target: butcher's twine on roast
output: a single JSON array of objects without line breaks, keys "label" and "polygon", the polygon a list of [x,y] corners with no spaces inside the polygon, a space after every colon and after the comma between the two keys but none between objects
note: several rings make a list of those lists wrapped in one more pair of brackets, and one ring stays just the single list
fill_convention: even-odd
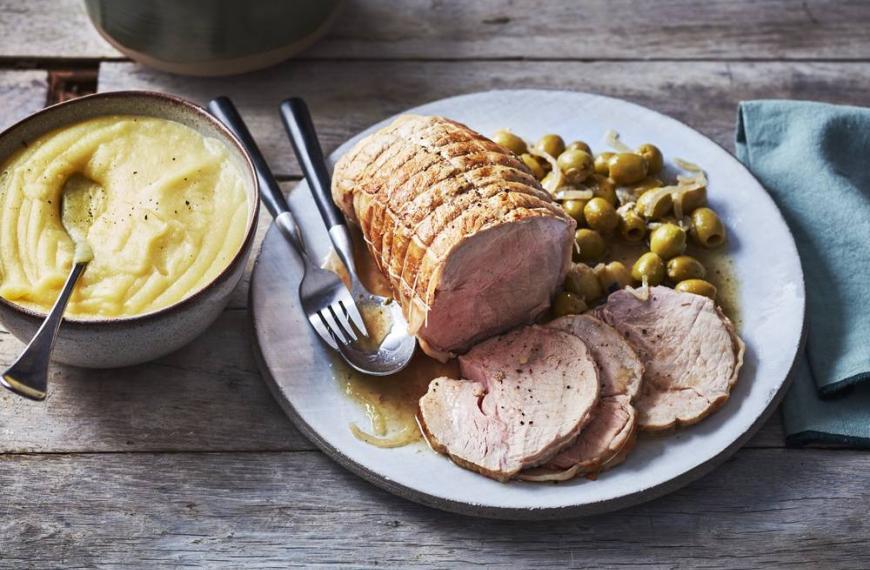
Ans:
[{"label": "butcher's twine on roast", "polygon": [[332,196],[347,218],[360,226],[371,255],[389,281],[409,323],[410,332],[417,335],[425,352],[442,360],[466,350],[479,341],[533,320],[547,309],[568,268],[576,223],[552,199],[520,160],[510,152],[461,124],[440,117],[407,115],[362,140],[337,163],[333,179]]}]

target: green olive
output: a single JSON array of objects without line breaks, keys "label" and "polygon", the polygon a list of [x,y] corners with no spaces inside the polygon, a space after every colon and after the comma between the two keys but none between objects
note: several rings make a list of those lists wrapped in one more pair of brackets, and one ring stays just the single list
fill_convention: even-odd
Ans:
[{"label": "green olive", "polygon": [[664,185],[663,181],[657,178],[651,176],[642,180],[631,188],[636,196],[640,196],[647,191],[651,189],[661,187]]},{"label": "green olive", "polygon": [[661,284],[663,282],[665,274],[665,268],[663,260],[656,253],[648,252],[639,257],[632,268],[631,273],[632,278],[638,283],[642,283],[645,277],[648,285],[653,286]]},{"label": "green olive", "polygon": [[663,218],[672,211],[673,199],[669,193],[652,190],[644,193],[639,197],[636,204],[637,210],[643,217],[649,220],[658,220]]},{"label": "green olive", "polygon": [[680,227],[674,224],[666,223],[661,225],[651,232],[650,237],[650,250],[659,255],[662,259],[667,260],[683,254],[686,248],[686,232]]},{"label": "green olive", "polygon": [[653,175],[659,173],[663,168],[663,157],[659,148],[651,144],[642,144],[635,152],[645,158],[648,166],[648,174]]},{"label": "green olive", "polygon": [[527,146],[524,140],[510,131],[505,129],[500,129],[493,134],[492,141],[510,150],[515,154],[520,155],[527,152]]},{"label": "green olive", "polygon": [[592,152],[590,146],[586,143],[582,141],[574,141],[567,145],[566,150],[581,150],[585,152],[591,156]]},{"label": "green olive", "polygon": [[553,303],[552,310],[554,317],[561,317],[567,315],[584,313],[588,307],[581,297],[566,291],[558,293]]},{"label": "green olive", "polygon": [[600,265],[595,271],[601,288],[608,294],[626,287],[631,283],[631,274],[624,264],[615,261],[604,265]]},{"label": "green olive", "polygon": [[546,174],[546,172],[539,161],[533,156],[527,153],[520,154],[521,161],[525,164],[538,181],[542,180]]},{"label": "green olive", "polygon": [[623,239],[630,242],[640,242],[646,235],[647,228],[646,223],[640,215],[633,208],[618,210],[619,220],[619,232]]},{"label": "green olive", "polygon": [[593,160],[590,154],[582,150],[576,149],[567,150],[560,154],[557,160],[557,164],[564,174],[567,180],[573,184],[580,183],[586,180],[593,172]]},{"label": "green olive", "polygon": [[670,280],[675,283],[691,279],[700,279],[704,278],[706,274],[706,270],[702,264],[696,259],[687,255],[680,255],[667,262],[667,275]]},{"label": "green olive", "polygon": [[594,196],[597,197],[602,198],[615,207],[617,202],[616,188],[612,180],[604,176],[593,174],[593,183],[592,188]]},{"label": "green olive", "polygon": [[561,203],[561,204],[566,213],[570,216],[577,222],[578,226],[582,224],[584,220],[584,208],[587,202],[586,200],[567,200]]},{"label": "green olive", "polygon": [[559,135],[553,134],[546,134],[538,140],[535,146],[536,149],[549,155],[555,158],[562,154],[565,149],[565,144],[563,140]]},{"label": "green olive", "polygon": [[675,286],[675,290],[688,293],[692,293],[697,295],[701,295],[709,298],[715,300],[717,293],[716,287],[707,281],[695,278],[697,279],[689,279],[681,281]]},{"label": "green olive", "polygon": [[579,296],[587,302],[587,304],[593,302],[601,297],[603,293],[601,285],[595,271],[585,264],[581,263],[574,264],[566,275],[565,286],[565,290]]},{"label": "green olive", "polygon": [[575,231],[575,238],[577,246],[575,250],[574,257],[576,261],[583,261],[587,262],[596,261],[604,255],[606,247],[604,240],[599,232],[589,229],[583,228]]},{"label": "green olive", "polygon": [[609,160],[616,154],[612,152],[603,152],[596,156],[594,160],[594,168],[596,173],[603,176],[609,176]]},{"label": "green olive", "polygon": [[694,240],[705,248],[714,248],[722,245],[725,241],[726,231],[719,217],[714,210],[706,207],[702,207],[693,211],[691,215],[691,225],[690,232]]},{"label": "green olive", "polygon": [[614,208],[609,202],[602,198],[595,197],[589,200],[586,204],[583,210],[583,215],[587,223],[590,228],[604,234],[612,232],[618,225],[619,219]]},{"label": "green olive", "polygon": [[648,168],[645,159],[640,155],[633,153],[617,153],[608,160],[609,176],[617,185],[628,185],[636,183],[646,178]]},{"label": "green olive", "polygon": [[685,215],[701,207],[706,206],[707,203],[706,188],[702,186],[702,187],[696,189],[683,192],[681,196],[682,202],[682,210]]}]

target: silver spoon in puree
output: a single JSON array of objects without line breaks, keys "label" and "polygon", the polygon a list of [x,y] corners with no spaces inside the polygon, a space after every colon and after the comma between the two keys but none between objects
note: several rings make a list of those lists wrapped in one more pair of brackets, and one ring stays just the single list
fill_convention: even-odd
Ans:
[{"label": "silver spoon in puree", "polygon": [[35,400],[42,400],[46,398],[50,357],[65,310],[77,281],[93,257],[93,251],[87,239],[88,231],[96,213],[102,207],[103,193],[102,188],[91,180],[75,173],[65,182],[61,195],[61,223],[75,245],[75,249],[72,268],[60,293],[42,325],[16,361],[0,375],[0,385],[24,397]]}]

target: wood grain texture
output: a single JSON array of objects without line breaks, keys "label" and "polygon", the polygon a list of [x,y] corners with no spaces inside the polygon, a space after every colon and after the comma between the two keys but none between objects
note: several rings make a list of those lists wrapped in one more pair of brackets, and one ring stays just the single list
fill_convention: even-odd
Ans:
[{"label": "wood grain texture", "polygon": [[100,37],[87,16],[83,2],[79,0],[0,0],[0,58],[9,60],[48,59],[53,60],[95,58],[121,58],[121,54]]},{"label": "wood grain texture", "polygon": [[46,71],[37,70],[0,70],[0,130],[4,130],[21,119],[45,106],[47,98],[48,86]]},{"label": "wood grain texture", "polygon": [[507,0],[468,1],[416,0],[403,2],[400,9],[391,0],[350,1],[332,32],[303,57],[360,58],[461,59],[476,58],[579,59],[866,59],[870,54],[870,45],[865,41],[870,12],[867,5],[858,1],[722,0],[699,2],[691,0],[595,0],[527,3]]},{"label": "wood grain texture", "polygon": [[428,509],[392,496],[357,479],[317,453],[113,454],[34,456],[8,456],[0,460],[0,480],[5,492],[0,507],[0,564],[10,567],[169,566],[244,567],[414,567],[433,568],[480,566],[495,568],[617,567],[672,568],[867,568],[870,562],[866,541],[870,536],[870,493],[864,483],[870,456],[861,452],[825,451],[743,450],[712,474],[671,495],[625,511],[590,518],[549,522],[478,521]]},{"label": "wood grain texture", "polygon": [[[137,451],[294,451],[315,449],[314,445],[297,431],[283,413],[259,375],[253,355],[250,318],[246,308],[250,266],[223,315],[198,339],[175,353],[147,364],[123,369],[92,371],[57,365],[52,368],[48,398],[43,402],[33,402],[19,398],[4,390],[0,392],[0,453],[132,452]],[[767,422],[746,446],[752,448],[776,448],[785,444],[778,412]],[[24,345],[0,327],[0,367],[11,364]],[[258,250],[270,222],[268,213],[262,212],[254,252]]]},{"label": "wood grain texture", "polygon": [[[174,93],[202,103],[222,93],[235,99],[275,172],[284,176],[300,174],[276,109],[282,99],[295,94],[308,99],[325,152],[330,152],[352,135],[393,114],[436,99],[483,90],[515,88],[541,88],[585,91],[627,99],[680,119],[732,151],[737,102],[747,99],[766,98],[810,99],[861,105],[870,103],[870,63],[828,63],[782,62],[748,63],[720,62],[505,62],[356,62],[328,61],[322,62],[293,62],[262,72],[246,75],[244,80],[183,78],[155,72],[131,63],[104,63],[101,67],[99,90],[149,89]],[[565,119],[582,121],[582,116],[572,117],[568,108]]]},{"label": "wood grain texture", "polygon": [[[189,345],[170,355],[144,365],[115,370],[88,370],[58,365],[51,367],[48,399],[42,403],[25,400],[0,389],[0,453],[214,450],[311,450],[315,447],[292,427],[262,381],[253,358],[249,316],[246,310],[249,279],[255,255],[252,255],[242,281],[232,295],[228,309],[204,334]],[[0,369],[12,363],[24,346],[0,325]],[[258,250],[270,222],[269,214],[262,210],[253,252]]]},{"label": "wood grain texture", "polygon": [[[309,450],[313,447],[290,426],[255,371],[248,332],[245,279],[222,318],[191,346],[147,366],[96,373],[59,367],[53,372],[51,395],[42,406],[0,395],[0,568],[209,566],[496,567],[753,567],[868,568],[868,455],[852,451],[780,450],[783,440],[778,413],[731,461],[688,488],[644,506],[596,518],[552,523],[480,522],[427,509],[396,498],[351,475],[316,452],[277,453],[269,450]],[[868,105],[870,58],[870,5],[857,0],[715,0],[711,2],[600,0],[527,4],[508,0],[408,0],[398,9],[390,0],[351,0],[331,34],[296,61],[263,72],[227,80],[196,80],[164,76],[127,63],[103,63],[102,89],[155,88],[204,101],[222,92],[236,96],[279,173],[299,174],[275,112],[278,101],[296,93],[310,98],[326,151],[374,122],[412,105],[447,96],[492,88],[541,87],[592,91],[626,98],[678,117],[731,149],[736,101],[756,97],[806,98]],[[90,26],[80,0],[0,0],[0,60],[9,65],[120,57]],[[0,70],[0,129],[42,106],[46,99],[45,72]],[[0,329],[0,366],[10,362],[22,345]],[[64,451],[145,452],[66,455]],[[255,450],[241,453],[210,453],[223,450]],[[576,61],[597,59],[658,61]]]},{"label": "wood grain texture", "polygon": [[[870,59],[870,45],[865,41],[870,12],[865,2],[829,0],[764,0],[719,0],[703,2],[688,0],[596,0],[529,3],[500,0],[465,2],[458,0],[407,0],[398,5],[392,0],[349,0],[330,34],[300,57],[304,59],[627,59]],[[82,59],[117,58],[121,55],[96,33],[79,0],[0,0],[0,57],[26,59]]]},{"label": "wood grain texture", "polygon": [[[0,394],[0,453],[18,452],[163,451],[192,450],[286,450],[313,449],[312,445],[292,427],[262,381],[253,359],[247,310],[228,310],[197,340],[176,352],[147,364],[116,370],[90,370],[54,365],[50,373],[48,398],[43,402],[31,402],[4,390]],[[0,333],[0,367],[10,364],[24,346],[7,333]]]}]

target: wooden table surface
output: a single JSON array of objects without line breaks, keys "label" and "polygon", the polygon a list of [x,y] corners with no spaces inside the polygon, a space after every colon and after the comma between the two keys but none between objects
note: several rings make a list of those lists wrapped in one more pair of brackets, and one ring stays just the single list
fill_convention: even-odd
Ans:
[{"label": "wooden table surface", "polygon": [[[785,449],[778,413],[726,464],[683,490],[635,508],[592,518],[538,523],[476,520],[429,509],[386,494],[335,465],[292,427],[270,395],[255,367],[246,304],[247,279],[217,322],[193,344],[156,362],[121,370],[91,371],[54,366],[48,400],[39,404],[0,392],[0,567],[187,566],[518,567],[870,567],[870,456],[857,450]],[[125,60],[93,31],[78,0],[0,1],[0,129],[68,93],[136,88],[165,91],[203,102],[219,94],[234,96],[288,190],[300,175],[278,120],[276,103],[292,94],[308,97],[326,152],[368,125],[411,106],[447,96],[495,88],[563,88],[623,97],[676,117],[731,149],[737,101],[756,98],[795,98],[870,105],[870,3],[774,0],[523,2],[515,1],[351,0],[331,34],[296,60],[268,70],[231,79],[194,79],[161,74]],[[0,366],[10,364],[23,345],[0,328]],[[260,238],[269,219],[261,219]]]}]

